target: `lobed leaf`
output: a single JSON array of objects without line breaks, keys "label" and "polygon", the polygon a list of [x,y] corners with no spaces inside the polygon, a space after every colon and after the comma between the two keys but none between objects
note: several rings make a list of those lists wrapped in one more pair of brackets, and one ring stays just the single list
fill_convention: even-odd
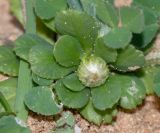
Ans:
[{"label": "lobed leaf", "polygon": [[46,86],[51,85],[53,82],[53,80],[51,80],[40,77],[37,75],[33,73],[32,74],[32,78],[35,83],[39,85]]},{"label": "lobed leaf", "polygon": [[130,45],[125,49],[119,50],[118,53],[117,61],[113,64],[113,68],[114,66],[117,70],[122,71],[133,71],[143,66],[144,66],[145,62],[145,58],[143,54],[143,52],[141,52],[141,51],[134,48],[134,46]]},{"label": "lobed leaf", "polygon": [[148,8],[149,9],[158,17],[160,16],[160,10],[159,6],[160,8],[160,4],[159,0],[146,0],[148,1],[144,0],[134,0],[134,2],[139,4],[143,6],[144,7]]},{"label": "lobed leaf", "polygon": [[110,48],[118,49],[119,48],[123,48],[125,47],[130,43],[132,36],[131,32],[129,31],[125,28],[115,28],[113,29],[106,35],[102,37],[105,44],[107,46]]},{"label": "lobed leaf", "polygon": [[97,16],[101,21],[107,25],[109,25],[111,27],[117,27],[118,25],[118,18],[116,12],[116,11],[112,5],[110,3],[103,0],[94,0],[96,1],[95,4],[96,2],[95,8],[96,6],[96,12]]},{"label": "lobed leaf", "polygon": [[28,61],[29,59],[29,52],[30,50],[33,46],[41,44],[42,45],[49,45],[49,43],[40,37],[38,35],[25,33],[25,34],[22,35],[14,42],[15,46],[14,50],[16,53],[16,55],[23,59]]},{"label": "lobed leaf", "polygon": [[153,12],[150,12],[152,11],[146,8],[141,7],[143,10],[145,21],[144,31],[140,34],[135,34],[133,37],[133,41],[132,41],[135,46],[139,48],[143,48],[147,47],[150,43],[155,37],[156,34],[159,27],[157,21],[157,19],[154,13],[153,15]]},{"label": "lobed leaf", "polygon": [[142,81],[138,78],[134,76],[120,75],[117,75],[113,76],[114,83],[120,88],[121,88],[122,92],[120,100],[120,106],[127,109],[132,109],[136,108],[136,106],[141,104],[143,99],[145,98],[146,90]]},{"label": "lobed leaf", "polygon": [[131,31],[131,32],[136,33],[141,33],[144,29],[144,18],[143,11],[137,8],[129,7],[122,7],[120,10],[120,14],[122,27],[124,27]]},{"label": "lobed leaf", "polygon": [[83,108],[80,110],[80,114],[86,119],[90,122],[94,122],[92,123],[99,125],[102,123],[111,123],[111,122],[113,118],[114,115],[115,117],[116,110],[114,109],[109,109],[104,111],[98,110],[95,108],[94,107],[92,104],[91,99],[88,104]]},{"label": "lobed leaf", "polygon": [[132,43],[134,43],[136,47],[140,48],[144,48],[148,46],[152,40],[153,39],[154,39],[158,29],[158,25],[156,24],[151,24],[153,25],[146,26],[143,32],[141,33],[143,34],[137,35],[136,36],[134,39],[134,42]]},{"label": "lobed leaf", "polygon": [[63,104],[68,107],[71,108],[81,108],[85,106],[88,102],[89,101],[90,93],[89,89],[85,88],[84,90],[77,92],[75,92],[71,91],[64,86],[61,80],[60,80],[58,81],[57,81],[55,86],[56,94],[57,94],[59,99],[62,103]]},{"label": "lobed leaf", "polygon": [[143,82],[146,89],[146,92],[149,96],[149,94],[153,94],[154,92],[154,80],[153,82],[154,78],[154,77],[158,70],[156,67],[144,67],[140,73],[139,72],[140,77]]},{"label": "lobed leaf", "polygon": [[89,51],[93,48],[93,44],[95,43],[96,38],[98,34],[99,27],[96,20],[94,19],[90,16],[85,13],[80,12],[72,10],[67,10],[69,11],[63,11],[58,14],[55,19],[55,25],[58,32],[64,35],[67,34],[76,37],[79,41],[81,43],[82,47],[85,51]]},{"label": "lobed leaf", "polygon": [[118,88],[120,87],[116,84],[116,80],[112,77],[108,77],[110,78],[106,81],[106,83],[98,87],[92,88],[91,93],[92,96],[92,100],[93,104],[96,109],[103,110],[111,108],[117,103],[120,98],[121,94],[121,88]]},{"label": "lobed leaf", "polygon": [[94,48],[95,55],[100,57],[106,61],[107,63],[114,62],[116,61],[117,57],[117,50],[107,47],[104,42],[102,38],[98,38],[100,39],[97,39],[95,46],[95,50]]},{"label": "lobed leaf", "polygon": [[67,76],[63,79],[63,83],[65,86],[66,87],[72,91],[80,91],[84,89],[85,87],[81,82],[78,77],[77,74],[78,73],[74,73],[72,74],[71,74]]},{"label": "lobed leaf", "polygon": [[19,65],[19,61],[16,57],[12,50],[12,49],[2,46],[0,46],[0,72],[1,72],[8,75],[12,76],[16,76],[18,75]]},{"label": "lobed leaf", "polygon": [[154,80],[154,91],[156,94],[156,95],[160,96],[160,81],[159,83],[160,75],[160,70],[157,74],[156,72],[153,82]]},{"label": "lobed leaf", "polygon": [[[66,9],[67,5],[66,0],[35,0],[35,11],[37,15],[38,16],[43,19],[49,19],[55,17],[57,13],[58,12],[62,10]],[[45,8],[45,12],[44,10]]]},{"label": "lobed leaf", "polygon": [[83,51],[81,47],[81,45],[78,40],[77,41],[74,37],[66,35],[65,35],[61,37],[60,37],[58,41],[56,42],[53,52],[55,58],[57,62],[63,66],[68,67],[74,66],[79,64],[80,62],[80,58],[83,53]]},{"label": "lobed leaf", "polygon": [[54,60],[53,50],[53,46],[51,45],[36,45],[32,47],[29,53],[29,61],[31,65],[31,68],[33,72],[34,73],[39,76],[43,78],[50,79],[57,79],[62,78],[62,77],[67,75],[68,74],[73,71],[73,68],[69,68],[63,67],[56,63],[55,58]]},{"label": "lobed leaf", "polygon": [[61,111],[61,107],[56,103],[54,94],[53,93],[51,89],[47,86],[37,86],[39,87],[35,87],[26,94],[25,99],[24,101],[28,108],[34,112],[44,115],[53,115],[57,114]]}]

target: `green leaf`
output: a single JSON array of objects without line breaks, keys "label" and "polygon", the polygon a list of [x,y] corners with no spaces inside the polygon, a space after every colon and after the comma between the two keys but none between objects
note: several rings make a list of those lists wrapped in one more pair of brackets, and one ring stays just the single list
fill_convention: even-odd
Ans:
[{"label": "green leaf", "polygon": [[133,37],[133,42],[132,42],[136,47],[140,48],[144,48],[148,46],[152,40],[154,37],[155,39],[155,36],[159,27],[158,26],[157,24],[151,24],[153,25],[146,26],[143,32],[141,33],[143,34],[138,34],[134,36],[136,37]]},{"label": "green leaf", "polygon": [[71,36],[65,35],[63,36],[56,42],[53,53],[55,58],[58,63],[66,67],[69,67],[74,66],[79,64],[81,55],[83,54],[83,49],[82,51],[81,45],[78,40],[77,40],[73,37]]},{"label": "green leaf", "polygon": [[90,92],[88,88],[86,88],[83,90],[79,92],[74,92],[67,89],[63,84],[61,80],[60,80],[56,83],[55,87],[56,93],[57,94],[59,99],[62,103],[63,104],[68,107],[71,108],[81,108],[86,105],[88,101],[90,96]]},{"label": "green leaf", "polygon": [[137,105],[140,105],[145,97],[146,92],[143,82],[138,78],[134,76],[120,75],[117,75],[113,76],[114,83],[120,88],[121,88],[122,92],[120,100],[120,106],[126,109],[132,109],[136,108]]},{"label": "green leaf", "polygon": [[81,3],[85,12],[89,15],[92,15],[90,16],[96,17],[96,7],[95,0],[80,0]]},{"label": "green leaf", "polygon": [[156,94],[156,95],[160,96],[160,70],[157,74],[156,72],[153,82],[154,80],[154,90]]},{"label": "green leaf", "polygon": [[9,1],[10,3],[10,9],[11,11],[21,24],[24,25],[24,18],[22,10],[22,5],[21,0],[13,0]]},{"label": "green leaf", "polygon": [[143,34],[144,41],[143,44],[144,42],[143,47],[144,47],[148,46],[146,45],[148,44],[154,39],[159,28],[158,24],[151,24],[153,25],[146,26],[146,28],[144,30],[142,34]]},{"label": "green leaf", "polygon": [[58,12],[62,10],[66,9],[67,5],[66,0],[35,0],[35,11],[37,15],[38,16],[43,19],[49,19],[55,17],[57,13]]},{"label": "green leaf", "polygon": [[120,9],[120,14],[122,25],[122,27],[124,27],[131,31],[131,32],[136,33],[141,33],[143,31],[144,27],[144,16],[142,10],[138,9],[139,8],[124,7]]},{"label": "green leaf", "polygon": [[116,61],[117,57],[117,51],[114,49],[107,47],[103,41],[103,40],[104,39],[100,38],[98,39],[97,40],[95,45],[95,49],[94,52],[95,50],[95,55],[100,57],[104,59],[107,63],[114,62]]},{"label": "green leaf", "polygon": [[148,95],[153,94],[155,89],[156,83],[155,84],[154,80],[156,76],[156,74],[159,74],[160,72],[160,67],[158,66],[150,66],[148,67],[144,67],[140,73],[138,73],[145,86],[146,90],[146,92]]},{"label": "green leaf", "polygon": [[145,26],[146,26],[157,23],[157,19],[155,15],[151,10],[144,7],[140,7],[143,9],[143,12],[145,20]]},{"label": "green leaf", "polygon": [[83,108],[82,109],[80,112],[81,115],[90,122],[92,122],[98,125],[100,125],[103,119],[100,111],[94,108],[92,104],[91,99],[90,102]]},{"label": "green leaf", "polygon": [[39,87],[35,87],[26,94],[25,99],[25,103],[29,109],[33,111],[34,112],[44,115],[53,115],[57,114],[61,111],[61,107],[56,103],[54,94],[53,93],[51,89],[47,86],[37,86]]},{"label": "green leaf", "polygon": [[142,8],[143,10],[145,21],[144,31],[140,34],[135,34],[133,37],[133,41],[132,43],[139,48],[143,48],[149,45],[152,40],[154,39],[156,34],[159,27],[157,23],[157,20],[155,16],[149,9],[143,8]]},{"label": "green leaf", "polygon": [[121,94],[121,88],[119,88],[118,84],[117,86],[115,79],[114,81],[114,77],[109,77],[109,78],[104,85],[102,85],[98,87],[92,88],[91,92],[92,96],[92,100],[93,104],[96,109],[103,110],[111,108],[117,103],[120,98]]},{"label": "green leaf", "polygon": [[24,100],[25,96],[28,92],[28,91],[32,89],[32,82],[31,71],[29,67],[29,64],[26,62],[22,60],[21,59],[20,64],[18,79],[18,82],[16,90],[15,107],[14,105],[16,115],[18,118],[24,121],[27,121],[28,115],[28,111],[24,103]]},{"label": "green leaf", "polygon": [[72,113],[68,111],[64,112],[62,112],[62,115],[60,119],[56,121],[56,127],[60,127],[66,125],[71,126],[69,127],[73,127],[75,125],[75,121],[74,117]]},{"label": "green leaf", "polygon": [[105,0],[96,0],[96,13],[98,18],[104,23],[112,27],[117,27],[118,25],[118,18],[116,12],[116,11],[113,6],[109,3],[104,1]]},{"label": "green leaf", "polygon": [[118,110],[114,108],[112,109],[110,109],[106,110],[105,115],[103,117],[103,122],[104,124],[108,123],[112,123],[113,119],[113,116],[114,118],[117,114]]},{"label": "green leaf", "polygon": [[25,2],[23,6],[25,6],[22,8],[25,8],[25,16],[26,14],[25,18],[26,16],[25,29],[26,34],[27,33],[36,34],[36,17],[34,7],[35,1],[33,2],[32,0],[29,0],[25,1]]},{"label": "green leaf", "polygon": [[103,36],[103,40],[106,46],[110,47],[111,48],[117,49],[119,48],[123,48],[127,46],[131,40],[132,36],[131,32],[129,31],[125,28],[115,28],[111,30],[107,35]]},{"label": "green leaf", "polygon": [[125,49],[119,50],[118,53],[117,61],[113,64],[113,68],[114,66],[117,70],[122,71],[133,71],[143,66],[144,66],[145,62],[145,58],[143,54],[144,53],[134,48],[134,46],[130,45]]},{"label": "green leaf", "polygon": [[73,9],[80,11],[82,11],[83,10],[81,5],[80,0],[67,0],[67,2],[70,8]]},{"label": "green leaf", "polygon": [[0,121],[0,133],[31,133],[31,131],[22,121],[17,118],[13,116],[5,116],[1,118]]},{"label": "green leaf", "polygon": [[148,8],[149,9],[158,17],[160,16],[160,9],[159,6],[160,8],[160,4],[159,0],[146,0],[148,1],[144,0],[134,0],[134,2],[136,2],[144,7]]},{"label": "green leaf", "polygon": [[42,45],[49,45],[49,43],[45,41],[45,40],[38,36],[34,34],[27,34],[27,33],[22,35],[14,42],[15,46],[14,50],[16,53],[16,55],[23,59],[28,61],[29,57],[29,51],[33,46],[41,44]]},{"label": "green leaf", "polygon": [[63,84],[69,89],[72,91],[80,91],[84,89],[85,87],[81,82],[78,77],[77,74],[78,73],[74,73],[70,75],[65,77],[63,80]]},{"label": "green leaf", "polygon": [[112,118],[114,115],[115,109],[110,109],[103,111],[98,110],[95,108],[94,107],[92,104],[91,99],[90,101],[85,107],[80,110],[80,114],[86,119],[90,122],[94,122],[92,123],[99,125],[102,123],[110,123],[112,122]]},{"label": "green leaf", "polygon": [[[0,82],[0,92],[2,92],[2,93],[8,102],[12,110],[14,111],[15,98],[16,94],[17,83],[17,79],[15,78],[11,78]],[[4,111],[0,103],[0,112]]]},{"label": "green leaf", "polygon": [[33,81],[39,85],[45,86],[50,85],[53,83],[53,80],[51,80],[39,77],[39,76],[33,73],[32,72],[32,77]]},{"label": "green leaf", "polygon": [[[20,64],[18,78],[18,83],[16,91],[16,95],[15,106],[16,116],[20,119],[26,122],[27,120],[28,115],[28,111],[25,105],[24,104],[24,97],[27,92],[31,89],[32,89],[31,73],[30,73],[31,71],[29,67],[29,64],[23,60],[20,60]],[[25,13],[26,18],[25,27],[25,32],[28,33],[36,33],[36,24],[35,20],[36,16],[34,15],[33,6],[33,1],[31,0],[26,0],[24,6],[25,10],[26,14]]]},{"label": "green leaf", "polygon": [[1,63],[0,68],[0,72],[1,72],[8,75],[12,76],[16,76],[18,75],[19,63],[19,62],[12,50],[12,49],[2,46],[0,46],[0,65]]},{"label": "green leaf", "polygon": [[33,72],[34,73],[39,76],[43,78],[50,79],[57,79],[61,78],[66,75],[70,73],[72,70],[73,72],[73,68],[67,68],[63,67],[56,63],[56,62],[53,55],[53,46],[49,45],[37,45],[32,47],[29,53],[29,61],[31,65],[31,68]]},{"label": "green leaf", "polygon": [[95,19],[94,19],[90,16],[85,13],[80,12],[72,10],[67,10],[69,11],[64,11],[58,14],[55,19],[55,25],[58,32],[62,34],[66,34],[71,35],[77,38],[80,42],[81,43],[84,50],[89,51],[93,48],[93,44],[95,43],[96,38],[98,34],[99,27],[98,24]]}]

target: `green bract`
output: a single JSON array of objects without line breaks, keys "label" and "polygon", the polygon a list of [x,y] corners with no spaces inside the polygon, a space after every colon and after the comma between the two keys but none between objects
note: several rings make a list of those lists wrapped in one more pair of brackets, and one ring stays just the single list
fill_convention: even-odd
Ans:
[{"label": "green bract", "polygon": [[[102,123],[111,123],[113,118],[117,113],[117,105],[125,109],[133,109],[140,105],[147,94],[155,94],[160,96],[160,85],[159,80],[160,76],[160,67],[158,66],[160,61],[159,50],[152,47],[152,43],[159,28],[158,19],[160,15],[158,6],[160,2],[154,0],[150,4],[144,0],[135,0],[130,7],[123,7],[115,8],[112,0],[36,0],[32,4],[32,0],[27,0],[27,32],[19,37],[14,43],[14,49],[2,46],[0,48],[0,72],[12,76],[18,76],[18,85],[17,78],[13,78],[0,82],[0,101],[2,114],[8,114],[15,113],[18,117],[23,119],[27,118],[27,113],[28,109],[43,115],[55,115],[60,113],[63,109],[63,107],[78,110],[85,119],[98,125]],[[54,132],[73,132],[74,121],[70,113],[68,120],[64,119],[67,115],[67,113],[57,122],[58,128]],[[24,20],[20,11],[20,3],[17,3],[18,9],[11,9],[21,21]],[[17,126],[12,118],[2,118],[1,122],[11,119],[16,131],[22,128]],[[154,56],[151,59],[147,51],[152,51]],[[155,8],[150,9],[151,5]],[[35,27],[37,24],[37,31]]]}]

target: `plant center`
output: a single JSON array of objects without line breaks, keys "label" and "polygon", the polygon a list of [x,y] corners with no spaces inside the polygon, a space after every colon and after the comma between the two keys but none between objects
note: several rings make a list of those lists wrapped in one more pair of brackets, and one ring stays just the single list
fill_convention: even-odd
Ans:
[{"label": "plant center", "polygon": [[90,87],[96,87],[103,84],[105,82],[109,75],[109,71],[108,66],[107,66],[105,61],[102,58],[94,56],[89,56],[91,57],[87,57],[83,58],[78,68],[78,73],[79,79],[85,86]]}]

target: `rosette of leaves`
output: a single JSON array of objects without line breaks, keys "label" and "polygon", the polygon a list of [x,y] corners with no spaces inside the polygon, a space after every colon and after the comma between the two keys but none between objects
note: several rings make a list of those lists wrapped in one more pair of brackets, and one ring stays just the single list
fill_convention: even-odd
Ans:
[{"label": "rosette of leaves", "polygon": [[[73,10],[63,11],[58,14],[55,19],[55,27],[58,33],[62,35],[57,41],[54,48],[53,53],[55,58],[57,62],[63,66],[68,67],[75,66],[76,68],[75,72],[61,79],[56,82],[55,89],[59,98],[65,106],[72,108],[80,108],[87,104],[88,100],[83,106],[77,107],[83,100],[77,100],[68,96],[74,93],[77,94],[84,91],[90,90],[90,93],[86,93],[82,96],[84,101],[87,96],[90,95],[91,104],[93,107],[93,109],[97,109],[103,111],[110,109],[119,101],[123,107],[128,108],[135,108],[139,104],[140,104],[145,95],[145,89],[143,84],[138,78],[133,75],[126,75],[125,72],[135,71],[135,70],[144,66],[145,61],[144,57],[143,52],[137,49],[132,45],[130,44],[132,37],[132,33],[135,32],[139,33],[143,31],[143,28],[139,29],[138,27],[133,28],[134,24],[141,22],[140,24],[144,24],[143,14],[138,12],[134,8],[130,8],[136,13],[134,15],[136,19],[133,25],[126,25],[125,20],[121,23],[125,25],[118,28],[118,19],[115,13],[115,17],[109,21],[101,16],[100,15],[102,21],[104,19],[103,27],[108,26],[110,30],[108,33],[101,35],[102,22],[86,13]],[[97,7],[100,3],[103,8],[106,3],[96,1]],[[129,92],[130,89],[137,90],[135,94]],[[136,97],[140,94],[141,98],[136,101],[135,95]],[[112,6],[110,5],[112,11],[116,12]],[[120,84],[124,84],[121,89]],[[117,74],[122,71],[124,73]],[[75,95],[76,99],[79,97]],[[98,16],[98,10],[97,13]]]},{"label": "rosette of leaves", "polygon": [[[9,63],[6,68],[5,65],[0,65],[0,71],[11,76],[17,76],[18,65],[17,56],[22,60],[24,60],[30,64],[29,68],[31,69],[33,85],[32,89],[25,95],[24,102],[29,109],[43,115],[56,115],[62,111],[62,106],[80,111],[83,117],[89,121],[99,125],[102,123],[110,123],[117,112],[117,104],[126,109],[132,109],[137,107],[137,105],[141,104],[145,96],[146,92],[145,86],[141,79],[137,74],[137,70],[138,70],[145,66],[145,60],[143,50],[142,48],[147,47],[153,39],[158,28],[157,22],[157,18],[152,11],[138,3],[133,4],[131,7],[122,7],[116,10],[111,1],[97,0],[64,0],[54,1],[35,0],[34,5],[35,13],[47,27],[57,34],[57,38],[51,44],[43,38],[36,35],[26,33],[18,38],[15,42],[14,52],[2,49],[1,47],[0,58],[0,63],[5,64]],[[148,21],[150,15],[153,17],[152,21]],[[142,40],[136,43],[137,38]],[[157,77],[155,80],[158,86]],[[9,54],[12,59],[10,61]]]},{"label": "rosette of leaves", "polygon": [[[53,87],[53,90],[55,94],[55,99],[66,107],[79,110],[86,119],[97,124],[104,123],[110,123],[116,111],[116,106],[119,102],[122,107],[129,109],[132,109],[141,103],[145,95],[145,88],[140,79],[133,74],[127,74],[128,72],[132,73],[143,66],[145,62],[143,52],[137,49],[132,45],[130,44],[132,37],[132,25],[130,26],[126,25],[122,27],[118,27],[118,21],[103,23],[97,19],[84,12],[73,10],[63,10],[57,14],[54,20],[56,32],[60,34],[60,35],[56,41],[54,46],[35,37],[39,43],[29,46],[27,54],[24,56],[23,50],[27,51],[25,47],[22,51],[20,40],[22,39],[16,41],[15,51],[18,56],[30,62],[32,73],[41,78],[49,80],[56,81]],[[32,110],[35,111],[30,105],[29,99],[35,95],[32,91],[27,96],[25,100],[26,105]],[[142,21],[143,24],[142,15],[144,14],[138,14],[137,23]],[[104,28],[109,27],[108,33],[103,34]],[[96,117],[92,118],[92,114],[96,115]],[[137,32],[141,32],[137,27]]]}]

